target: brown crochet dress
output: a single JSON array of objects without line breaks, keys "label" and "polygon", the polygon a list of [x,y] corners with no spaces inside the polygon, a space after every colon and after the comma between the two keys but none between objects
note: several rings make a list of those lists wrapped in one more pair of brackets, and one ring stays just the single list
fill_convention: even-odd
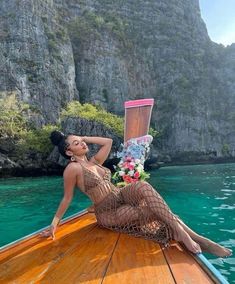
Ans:
[{"label": "brown crochet dress", "polygon": [[155,189],[148,182],[139,181],[128,185],[122,188],[115,187],[111,182],[111,173],[109,169],[96,163],[96,165],[102,168],[104,173],[102,177],[90,170],[83,164],[79,162],[83,170],[83,185],[81,189],[92,201],[94,203],[95,213],[97,219],[97,223],[101,226],[118,232],[125,233],[139,237],[152,240],[162,244],[166,246],[169,245],[169,240],[176,239],[177,233],[177,229],[176,225],[177,221],[177,216],[173,214],[168,206]]}]

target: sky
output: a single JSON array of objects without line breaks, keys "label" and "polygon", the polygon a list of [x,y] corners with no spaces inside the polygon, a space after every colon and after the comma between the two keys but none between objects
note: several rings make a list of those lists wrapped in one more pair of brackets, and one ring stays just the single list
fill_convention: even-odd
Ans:
[{"label": "sky", "polygon": [[225,46],[235,43],[235,0],[199,0],[200,4],[201,14],[203,19],[206,24],[209,35],[212,41],[223,44]]}]

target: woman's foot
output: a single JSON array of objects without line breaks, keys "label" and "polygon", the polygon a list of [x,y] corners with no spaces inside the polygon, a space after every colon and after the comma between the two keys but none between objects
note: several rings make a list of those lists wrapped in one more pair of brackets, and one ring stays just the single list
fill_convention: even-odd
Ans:
[{"label": "woman's foot", "polygon": [[176,214],[175,216],[180,225],[190,236],[196,243],[198,243],[203,251],[208,252],[217,256],[222,257],[227,257],[233,254],[231,250],[224,247],[200,235],[193,231],[188,227],[183,222]]},{"label": "woman's foot", "polygon": [[231,250],[220,245],[219,244],[212,241],[206,238],[202,237],[201,240],[197,240],[201,247],[203,251],[213,254],[219,257],[227,257],[232,255],[232,250]]},{"label": "woman's foot", "polygon": [[179,225],[180,230],[179,228],[177,231],[177,235],[175,239],[182,243],[190,252],[197,254],[198,253],[202,253],[200,245],[192,239],[188,233],[183,229],[181,225]]},{"label": "woman's foot", "polygon": [[200,245],[193,240],[189,237],[184,237],[181,241],[186,247],[189,251],[195,254],[203,252],[202,251]]}]

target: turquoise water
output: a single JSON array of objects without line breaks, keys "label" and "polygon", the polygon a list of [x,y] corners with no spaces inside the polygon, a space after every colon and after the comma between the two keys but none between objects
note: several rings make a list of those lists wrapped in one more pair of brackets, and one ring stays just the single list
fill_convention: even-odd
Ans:
[{"label": "turquoise water", "polygon": [[[221,244],[233,249],[235,253],[235,164],[218,164],[213,165],[175,166],[162,168],[155,171],[151,171],[151,176],[150,183],[156,188],[166,201],[174,213],[180,216],[186,224],[199,233]],[[36,178],[20,178],[0,179],[0,208],[1,224],[0,247],[19,238],[48,225],[51,221],[63,195],[63,181],[61,177],[38,177]],[[225,277],[231,283],[235,283],[235,255],[231,257],[225,259],[217,258],[205,253],[205,255],[210,261]],[[87,197],[76,189],[73,201],[64,217],[71,215],[89,206],[91,203]]]},{"label": "turquoise water", "polygon": [[233,250],[233,256],[226,258],[217,258],[209,254],[204,254],[209,260],[224,276],[230,283],[235,283],[235,164],[219,164],[215,165],[174,166],[163,168],[157,171],[151,172],[151,184],[155,185],[159,192],[164,198],[174,213],[180,216],[182,220],[194,230],[200,234],[213,240]]}]

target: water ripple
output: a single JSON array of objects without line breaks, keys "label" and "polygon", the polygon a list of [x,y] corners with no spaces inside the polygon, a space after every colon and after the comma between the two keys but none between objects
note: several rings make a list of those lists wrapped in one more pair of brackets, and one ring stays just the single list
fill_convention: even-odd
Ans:
[{"label": "water ripple", "polygon": [[226,204],[222,204],[221,206],[217,207],[212,207],[212,209],[217,210],[231,210],[235,209],[235,206],[228,205]]}]

